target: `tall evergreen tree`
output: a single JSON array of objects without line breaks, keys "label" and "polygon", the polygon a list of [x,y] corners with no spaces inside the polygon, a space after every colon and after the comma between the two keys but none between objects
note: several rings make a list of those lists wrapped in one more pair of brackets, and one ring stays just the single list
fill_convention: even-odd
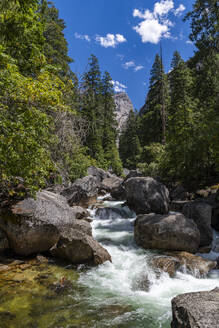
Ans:
[{"label": "tall evergreen tree", "polygon": [[142,151],[138,135],[138,128],[139,130],[138,121],[138,117],[136,112],[130,111],[128,119],[126,128],[122,133],[120,137],[119,144],[119,148],[120,156],[122,160],[124,166],[130,169],[135,169],[137,165],[140,160],[141,153]]},{"label": "tall evergreen tree", "polygon": [[94,158],[102,165],[105,163],[103,149],[102,141],[103,125],[103,121],[102,100],[101,74],[97,57],[96,58],[93,54],[89,59],[89,70],[83,75],[82,86],[82,95],[81,114],[90,122],[90,126],[86,142],[87,148],[88,146],[90,156]]},{"label": "tall evergreen tree", "polygon": [[195,89],[194,88],[195,94],[199,101],[198,105],[199,115],[200,137],[205,135],[205,138],[202,138],[202,145],[201,149],[204,151],[203,155],[205,158],[205,168],[209,167],[206,174],[214,174],[215,166],[218,173],[219,173],[219,118],[218,103],[219,85],[218,81],[219,75],[219,22],[219,6],[217,0],[196,0],[193,6],[193,10],[187,14],[186,19],[191,19],[191,27],[192,31],[189,38],[194,42],[198,50],[190,61],[190,64],[193,69],[196,78]]},{"label": "tall evergreen tree", "polygon": [[179,52],[177,51],[175,51],[173,55],[173,57],[171,63],[171,69],[173,70],[177,69],[179,65],[183,62],[182,58]]},{"label": "tall evergreen tree", "polygon": [[161,142],[159,143],[165,142],[164,129],[165,119],[161,116],[163,115],[162,110],[163,106],[167,107],[168,99],[168,90],[167,79],[165,75],[161,59],[159,55],[157,54],[153,65],[151,71],[149,90],[147,95],[146,104],[146,109],[145,113],[142,118],[142,128],[141,126],[142,134],[141,141],[142,145],[148,145],[152,142]]},{"label": "tall evergreen tree", "polygon": [[122,174],[122,165],[121,161],[119,157],[119,153],[116,145],[117,133],[117,122],[115,116],[115,104],[113,96],[114,92],[112,81],[110,74],[106,71],[104,74],[102,81],[102,100],[103,120],[102,143],[105,155],[105,158],[109,166],[118,174]]},{"label": "tall evergreen tree", "polygon": [[51,3],[53,2],[48,2],[44,0],[41,6],[41,16],[45,26],[43,34],[45,39],[44,49],[44,53],[47,58],[47,62],[52,65],[59,69],[58,73],[61,78],[67,77],[71,78],[74,76],[69,66],[73,61],[68,55],[68,44],[64,36],[64,29],[66,28],[64,20],[59,18],[59,12],[57,8]]},{"label": "tall evergreen tree", "polygon": [[172,62],[172,70],[169,77],[170,82],[171,98],[169,109],[168,126],[168,144],[167,148],[169,152],[170,160],[169,166],[170,165],[178,178],[180,175],[185,177],[189,175],[189,171],[194,170],[194,165],[192,165],[192,161],[195,151],[193,148],[194,144],[193,136],[195,121],[195,104],[192,93],[193,85],[193,80],[191,72],[186,63],[183,61],[178,52],[175,51]]}]

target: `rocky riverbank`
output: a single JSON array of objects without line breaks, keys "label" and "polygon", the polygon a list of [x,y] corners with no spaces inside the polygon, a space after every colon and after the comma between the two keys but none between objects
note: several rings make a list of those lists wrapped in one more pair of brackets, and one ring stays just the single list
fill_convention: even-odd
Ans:
[{"label": "rocky riverbank", "polygon": [[[46,190],[37,193],[35,199],[30,197],[15,202],[11,205],[2,206],[0,212],[0,254],[22,257],[8,263],[5,257],[0,266],[0,273],[14,272],[15,268],[23,270],[27,269],[34,263],[42,264],[39,259],[44,260],[43,256],[29,262],[24,258],[30,256],[35,257],[39,254],[45,254],[55,260],[63,260],[75,265],[83,264],[95,266],[113,261],[111,251],[102,238],[98,241],[92,230],[92,216],[86,207],[96,204],[98,195],[105,195],[109,192],[114,199],[126,199],[130,209],[124,205],[120,207],[101,205],[95,205],[95,214],[103,223],[107,220],[112,224],[118,220],[122,221],[131,219],[134,224],[134,237],[136,244],[147,251],[150,250],[161,253],[153,255],[148,263],[155,272],[155,278],[167,274],[174,279],[181,272],[187,273],[199,278],[205,276],[218,266],[218,259],[208,260],[191,253],[211,251],[211,244],[213,236],[212,227],[217,228],[218,212],[218,191],[205,197],[191,200],[186,192],[169,191],[163,184],[149,177],[143,177],[137,172],[132,171],[124,180],[100,169],[92,167],[88,169],[88,176],[77,180],[68,188],[53,186]],[[146,275],[142,282],[132,282],[136,286],[147,286],[146,291],[150,290],[150,281]],[[177,213],[169,210],[177,207]],[[134,210],[137,214],[136,220]],[[113,235],[113,231],[109,233]]]}]

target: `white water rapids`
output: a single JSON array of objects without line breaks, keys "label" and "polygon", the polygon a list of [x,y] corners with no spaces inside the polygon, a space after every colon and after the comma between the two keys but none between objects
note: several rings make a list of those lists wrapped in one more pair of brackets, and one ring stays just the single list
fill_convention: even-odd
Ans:
[{"label": "white water rapids", "polygon": [[[108,251],[112,257],[112,263],[107,262],[97,268],[93,268],[88,271],[81,273],[80,279],[80,283],[88,288],[89,292],[87,298],[88,303],[98,306],[105,304],[114,306],[117,305],[127,306],[127,311],[107,321],[103,318],[101,322],[95,323],[93,327],[138,328],[142,327],[149,328],[159,328],[170,327],[171,317],[171,299],[176,295],[188,292],[211,290],[219,285],[219,271],[214,270],[205,278],[197,278],[189,274],[178,272],[174,278],[170,278],[167,273],[163,273],[158,278],[150,264],[150,260],[156,252],[150,250],[146,251],[140,248],[134,243],[133,232],[133,224],[136,217],[128,218],[123,218],[120,216],[108,216],[100,219],[96,215],[96,210],[90,210],[90,215],[94,220],[92,224],[93,230],[93,235]],[[104,206],[113,207],[121,207],[123,202],[104,202]],[[210,256],[214,255],[219,257],[219,253],[210,254]],[[215,234],[214,237],[219,239],[219,234]]]}]

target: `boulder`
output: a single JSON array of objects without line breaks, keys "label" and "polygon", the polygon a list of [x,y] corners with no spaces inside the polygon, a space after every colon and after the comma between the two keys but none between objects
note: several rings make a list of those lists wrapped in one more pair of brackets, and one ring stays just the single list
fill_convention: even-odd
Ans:
[{"label": "boulder", "polygon": [[138,215],[135,221],[134,230],[134,237],[137,245],[141,246],[145,249],[154,249],[177,250],[182,250],[194,253],[197,252],[199,246],[200,240],[200,234],[198,229],[196,225],[193,220],[188,219],[183,215],[178,213],[174,214],[163,215],[157,214],[151,213],[153,214],[146,214]]},{"label": "boulder", "polygon": [[124,188],[123,184],[120,184],[119,186],[112,189],[111,191],[111,195],[114,200],[125,200],[126,198],[125,188]]},{"label": "boulder", "polygon": [[81,179],[77,179],[69,188],[64,189],[61,193],[61,195],[63,195],[67,199],[70,206],[76,205],[80,205],[84,206],[96,201],[96,196],[97,198],[100,183],[99,182],[97,177],[90,175]]},{"label": "boulder", "polygon": [[87,169],[88,176],[89,175],[96,177],[99,182],[100,182],[104,179],[112,177],[112,174],[108,172],[103,170],[103,169],[92,166]]},{"label": "boulder", "polygon": [[[7,235],[10,245],[10,246],[15,253],[26,256],[33,253],[37,253],[49,250],[52,246],[58,242],[61,233],[64,229],[68,230],[70,227],[74,227],[78,217],[82,215],[82,211],[79,207],[71,208],[64,197],[47,191],[43,191],[36,194],[36,199],[30,198],[25,199],[17,203],[13,207],[6,209],[2,209],[0,215],[0,227]],[[79,221],[81,226],[86,227],[87,233],[91,234],[91,227],[89,223]]]},{"label": "boulder", "polygon": [[178,260],[183,271],[185,271],[194,275],[195,276],[199,277],[205,275],[212,270],[216,268],[217,264],[217,262],[203,258],[204,257],[199,256],[186,252],[172,252],[174,253],[170,253],[170,255]]},{"label": "boulder", "polygon": [[219,321],[219,288],[215,288],[214,290],[210,291],[197,292],[193,293],[188,293],[179,295],[172,299],[172,310],[173,318],[171,324],[171,328],[217,328]]},{"label": "boulder", "polygon": [[123,186],[123,179],[120,178],[116,176],[111,176],[113,177],[103,179],[103,180],[100,187],[101,190],[105,190],[106,192],[110,193],[113,199],[122,200],[123,200],[126,198],[125,193],[125,189]]},{"label": "boulder", "polygon": [[9,244],[8,239],[6,235],[3,231],[0,230],[0,254],[4,253],[5,250],[9,248]]},{"label": "boulder", "polygon": [[162,184],[150,177],[134,177],[136,178],[131,178],[124,182],[124,185],[126,193],[127,205],[134,210],[137,214],[150,213],[166,214],[169,210],[169,193],[167,188]]},{"label": "boulder", "polygon": [[120,207],[108,207],[98,208],[96,212],[96,216],[100,219],[111,219],[111,220],[120,218],[121,219],[133,218],[135,217],[135,213],[132,211],[126,206]]},{"label": "boulder", "polygon": [[203,201],[191,201],[193,202],[186,203],[183,208],[182,212],[187,218],[191,219],[196,223],[198,228],[200,232],[200,246],[204,246],[208,245],[212,242],[213,236],[213,232],[211,226],[212,208],[210,205]]},{"label": "boulder", "polygon": [[116,189],[120,187],[123,181],[124,180],[116,176],[111,176],[113,177],[103,179],[103,180],[100,187],[102,190],[106,190],[107,192],[111,192]]},{"label": "boulder", "polygon": [[177,258],[169,256],[161,255],[162,256],[157,256],[152,259],[152,265],[155,269],[155,272],[157,268],[160,272],[161,271],[168,273],[170,277],[174,277],[174,276],[176,272],[180,267],[180,262]]},{"label": "boulder", "polygon": [[104,263],[106,261],[111,261],[111,257],[107,251],[107,250],[102,247],[99,243],[90,236],[82,231],[75,229],[70,228],[68,231],[64,231],[61,237],[56,245],[50,250],[52,255],[59,258],[64,259],[74,264],[85,263],[97,265]]}]

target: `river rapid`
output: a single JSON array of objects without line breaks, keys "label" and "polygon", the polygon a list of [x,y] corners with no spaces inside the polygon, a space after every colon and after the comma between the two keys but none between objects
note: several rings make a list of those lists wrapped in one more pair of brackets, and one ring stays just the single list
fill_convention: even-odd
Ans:
[{"label": "river rapid", "polygon": [[[176,278],[170,278],[168,274],[164,273],[158,276],[150,264],[151,258],[158,253],[150,250],[146,251],[140,248],[134,243],[133,228],[135,217],[130,210],[130,218],[115,217],[115,215],[99,219],[94,210],[89,212],[94,219],[92,226],[94,238],[98,240],[108,251],[112,257],[112,263],[108,262],[98,267],[90,270],[80,276],[80,283],[89,288],[90,292],[89,302],[98,306],[105,304],[109,305],[125,305],[131,308],[130,310],[116,317],[112,317],[110,321],[103,320],[93,327],[99,327],[138,328],[142,327],[149,328],[170,327],[171,317],[171,299],[175,296],[182,293],[209,290],[219,286],[219,270],[212,271],[207,277],[203,278],[183,272],[177,272]],[[105,206],[122,208],[124,202],[111,202],[105,201]],[[219,253],[212,252],[208,254],[203,255],[212,259],[219,257]],[[214,242],[219,241],[219,234],[214,233]]]},{"label": "river rapid", "polygon": [[[64,263],[58,263],[51,258],[48,263],[43,263],[39,265],[19,265],[10,271],[0,272],[0,328],[137,328],[170,328],[171,318],[171,299],[176,295],[187,292],[210,290],[219,286],[219,271],[214,270],[207,277],[203,278],[183,272],[178,272],[174,278],[170,278],[167,273],[157,274],[151,264],[151,259],[159,252],[139,248],[134,242],[133,233],[135,214],[124,206],[123,202],[111,202],[105,201],[101,206],[105,207],[116,208],[116,211],[108,211],[108,215],[98,214],[98,209],[90,209],[90,216],[93,220],[92,224],[94,237],[108,250],[112,257],[112,263],[107,262],[97,267],[88,267],[84,265],[74,266]],[[219,234],[214,231],[214,239],[213,248],[216,249],[219,242]],[[214,259],[219,256],[218,252],[212,251],[211,253],[202,255]],[[66,277],[68,284],[63,288],[59,288],[62,277]]]}]

